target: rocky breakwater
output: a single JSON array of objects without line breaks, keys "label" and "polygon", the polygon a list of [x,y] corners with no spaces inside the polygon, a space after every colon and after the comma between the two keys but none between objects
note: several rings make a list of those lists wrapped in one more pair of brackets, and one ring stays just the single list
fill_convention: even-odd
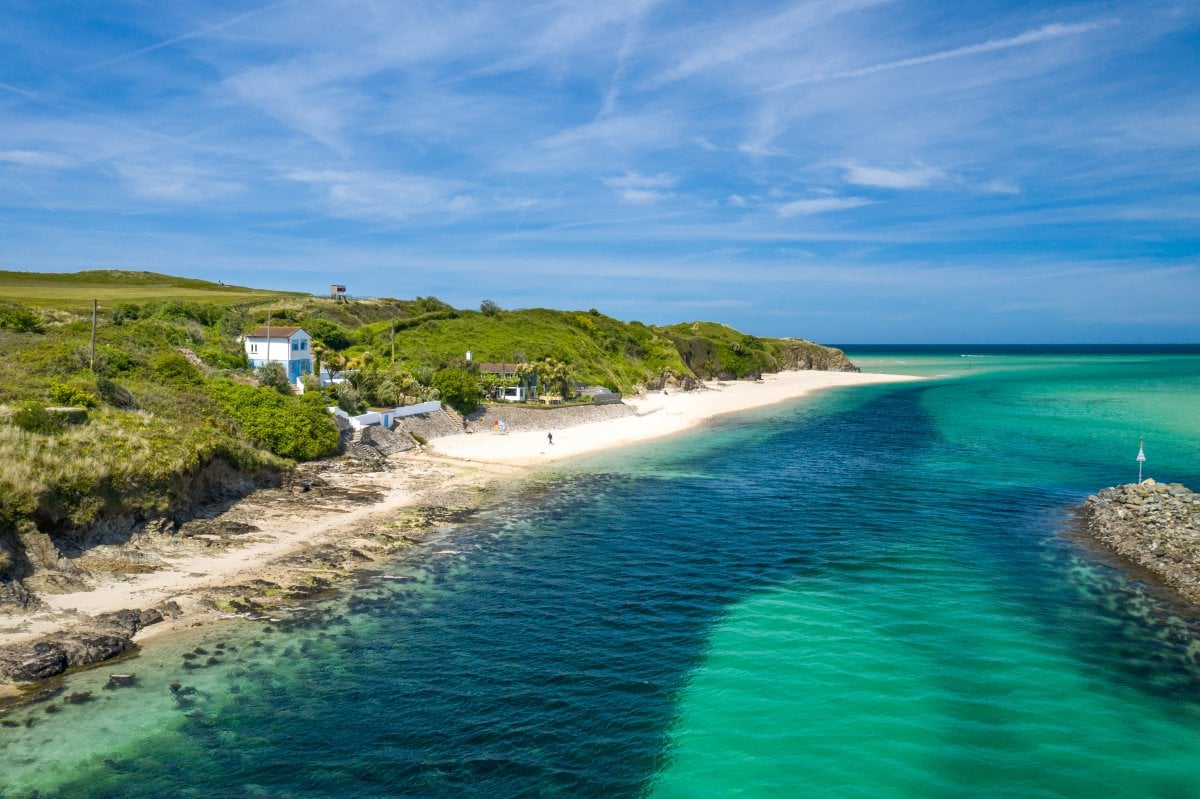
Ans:
[{"label": "rocky breakwater", "polygon": [[1161,484],[1149,479],[1139,484],[1128,484],[1104,489],[1088,499],[1083,508],[1083,518],[1088,531],[1095,539],[1129,560],[1149,570],[1189,601],[1200,604],[1200,495],[1179,483]]}]

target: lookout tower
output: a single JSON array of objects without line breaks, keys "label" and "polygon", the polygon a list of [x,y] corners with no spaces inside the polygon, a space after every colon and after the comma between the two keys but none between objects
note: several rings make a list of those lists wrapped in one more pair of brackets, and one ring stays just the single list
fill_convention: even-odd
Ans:
[{"label": "lookout tower", "polygon": [[347,298],[346,291],[346,286],[341,284],[331,284],[330,293],[331,298],[336,302],[346,302]]}]

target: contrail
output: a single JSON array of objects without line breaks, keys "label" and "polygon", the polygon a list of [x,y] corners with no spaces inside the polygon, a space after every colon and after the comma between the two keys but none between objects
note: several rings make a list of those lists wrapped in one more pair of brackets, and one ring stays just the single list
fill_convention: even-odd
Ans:
[{"label": "contrail", "polygon": [[301,0],[281,0],[281,1],[228,19],[218,23],[171,38],[137,50],[101,61],[75,71],[87,71],[117,64],[181,42],[201,37],[237,24],[246,20],[276,9],[296,4]]}]

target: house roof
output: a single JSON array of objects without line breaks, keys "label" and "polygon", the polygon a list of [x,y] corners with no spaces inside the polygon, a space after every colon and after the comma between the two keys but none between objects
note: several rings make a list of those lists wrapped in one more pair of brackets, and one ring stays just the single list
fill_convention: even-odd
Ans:
[{"label": "house roof", "polygon": [[496,374],[515,374],[518,364],[514,363],[479,363],[478,366],[481,372]]},{"label": "house roof", "polygon": [[247,334],[247,337],[258,338],[267,338],[269,330],[271,338],[281,337],[282,338],[289,338],[299,331],[304,329],[297,327],[272,325],[270,328],[266,326],[262,326]]}]

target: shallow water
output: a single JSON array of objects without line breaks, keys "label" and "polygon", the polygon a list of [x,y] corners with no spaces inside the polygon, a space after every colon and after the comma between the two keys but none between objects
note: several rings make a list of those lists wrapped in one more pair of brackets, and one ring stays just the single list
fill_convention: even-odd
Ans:
[{"label": "shallow water", "polygon": [[[1097,488],[1134,479],[1138,436],[1146,437],[1148,475],[1200,485],[1200,355],[993,353],[963,369],[959,352],[864,353],[851,355],[866,367],[948,376],[920,383],[835,391],[806,402],[725,418],[700,432],[588,459],[540,480],[475,522],[446,533],[298,619],[180,636],[131,661],[69,678],[64,695],[90,693],[93,701],[20,709],[0,729],[0,785],[4,796],[268,796],[272,797],[469,796],[1191,796],[1200,748],[1200,676],[1196,621],[1164,593],[1127,577],[1068,536],[1069,510]],[[110,671],[135,671],[140,685],[111,692],[100,688]]]}]

